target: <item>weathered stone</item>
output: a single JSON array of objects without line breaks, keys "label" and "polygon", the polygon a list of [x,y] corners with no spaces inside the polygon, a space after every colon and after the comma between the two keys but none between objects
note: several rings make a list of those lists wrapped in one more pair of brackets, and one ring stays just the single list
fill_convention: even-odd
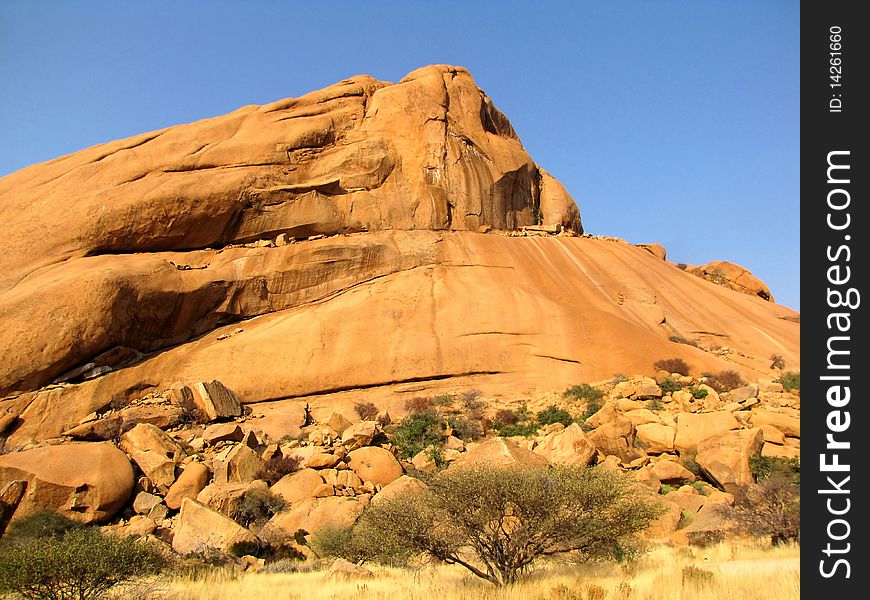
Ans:
[{"label": "weathered stone", "polygon": [[449,466],[447,470],[455,470],[466,466],[473,467],[481,465],[500,466],[536,466],[548,464],[548,460],[543,456],[532,451],[522,448],[513,440],[497,437],[478,444],[474,446],[469,445],[466,453]]},{"label": "weathered stone", "polygon": [[772,425],[765,424],[757,427],[759,429],[763,432],[765,443],[784,445],[785,443],[785,436],[782,431],[781,431]]},{"label": "weathered stone", "polygon": [[271,487],[272,493],[281,496],[286,502],[293,503],[309,498],[313,498],[315,491],[320,485],[324,484],[324,479],[318,472],[312,469],[304,469],[287,475],[283,477]]},{"label": "weathered stone", "polygon": [[766,457],[789,458],[796,458],[800,457],[800,449],[796,448],[772,444],[772,443],[765,442],[761,451],[761,455]]},{"label": "weathered stone", "polygon": [[140,423],[144,423],[151,424],[161,429],[166,429],[181,423],[184,417],[184,413],[181,407],[169,404],[161,405],[140,405],[128,407],[121,410],[118,415],[123,424],[122,427],[126,429]]},{"label": "weathered stone", "polygon": [[241,415],[241,408],[239,399],[236,394],[224,386],[220,381],[215,380],[208,382],[198,382],[192,386],[193,401],[200,413],[210,420],[214,420],[233,417]]},{"label": "weathered stone", "polygon": [[364,447],[349,452],[347,456],[347,462],[350,468],[364,481],[371,481],[376,484],[387,485],[402,475],[403,471],[401,465],[391,453],[379,447]]},{"label": "weathered stone", "polygon": [[443,445],[443,450],[455,450],[462,453],[465,449],[465,443],[460,439],[452,435],[448,436]]},{"label": "weathered stone", "polygon": [[248,482],[216,483],[209,484],[200,491],[196,498],[198,503],[231,518],[237,513],[245,496],[252,491],[257,490],[264,491],[268,490],[267,484],[262,479]]},{"label": "weathered stone", "polygon": [[674,449],[674,444],[676,433],[676,429],[667,425],[652,423],[636,426],[636,445],[651,454],[659,454],[665,452],[672,452]]},{"label": "weathered stone", "polygon": [[661,423],[661,418],[652,411],[647,409],[637,409],[624,412],[625,418],[629,419],[635,427],[646,424],[657,423]]},{"label": "weathered stone", "polygon": [[339,413],[332,413],[325,424],[338,435],[341,436],[346,429],[352,425],[352,422]]},{"label": "weathered stone", "polygon": [[183,500],[186,498],[194,499],[207,484],[210,478],[211,474],[207,466],[201,463],[195,462],[188,462],[179,476],[169,489],[165,497],[165,502],[168,508],[175,510],[180,508]]},{"label": "weathered stone", "polygon": [[341,436],[342,444],[350,450],[363,447],[370,444],[379,431],[376,421],[362,421],[346,428]]},{"label": "weathered stone", "polygon": [[437,469],[437,464],[433,456],[434,448],[430,445],[429,447],[417,453],[411,460],[411,462],[415,470],[421,473],[434,473]]},{"label": "weathered stone", "polygon": [[622,417],[617,412],[613,404],[608,403],[603,406],[585,421],[587,425],[593,428],[597,428],[604,424]]},{"label": "weathered stone", "polygon": [[214,483],[249,482],[259,478],[265,469],[266,465],[255,451],[243,444],[238,444],[227,454],[226,459],[215,464]]},{"label": "weathered stone", "polygon": [[759,427],[763,425],[771,425],[775,427],[787,436],[800,437],[800,418],[786,412],[777,411],[767,408],[757,409],[752,411],[751,422],[755,427]]},{"label": "weathered stone", "polygon": [[123,530],[122,535],[126,537],[145,537],[155,532],[158,526],[154,519],[145,515],[139,514],[131,518],[128,524]]},{"label": "weathered stone", "polygon": [[673,502],[679,506],[683,510],[692,514],[697,513],[704,505],[707,499],[703,496],[699,495],[697,491],[690,487],[683,487],[676,491],[667,494],[668,501]]},{"label": "weathered stone", "polygon": [[759,392],[759,385],[754,383],[730,390],[727,394],[727,402],[736,402],[740,403],[757,396]]},{"label": "weathered stone", "polygon": [[635,429],[630,420],[620,416],[600,426],[588,433],[587,437],[597,449],[606,455],[618,456],[622,461],[628,463],[642,453],[634,448]]},{"label": "weathered stone", "polygon": [[218,423],[210,425],[203,431],[202,437],[205,442],[209,444],[215,444],[219,442],[228,441],[238,442],[242,441],[244,434],[240,426],[236,423]]},{"label": "weathered stone", "polygon": [[627,381],[618,383],[614,388],[613,393],[616,398],[626,398],[638,400],[645,400],[662,397],[663,392],[654,379],[650,378],[643,378],[643,379]]},{"label": "weathered stone", "polygon": [[162,500],[159,496],[142,491],[138,493],[134,499],[133,504],[133,510],[140,515],[147,515],[156,506],[162,502]]},{"label": "weathered stone", "polygon": [[23,481],[27,483],[27,488],[14,515],[13,520],[45,508],[55,510],[69,517],[89,523],[106,521],[125,505],[131,494],[134,483],[134,473],[128,458],[110,443],[73,442],[68,444],[43,447],[25,451],[0,455],[0,491],[13,481]]},{"label": "weathered stone", "polygon": [[676,449],[682,454],[690,454],[694,452],[700,442],[707,439],[728,431],[739,428],[739,423],[732,413],[721,412],[699,414],[681,413],[677,416],[677,429],[674,444]]},{"label": "weathered stone", "polygon": [[251,542],[256,541],[256,536],[248,530],[227,517],[189,498],[185,498],[182,503],[177,523],[173,530],[172,548],[180,554],[188,554],[194,552],[200,552],[212,547],[226,552],[234,544],[241,542]]},{"label": "weathered stone", "polygon": [[136,426],[122,435],[119,444],[120,449],[131,455],[137,452],[152,452],[160,455],[177,463],[181,461],[186,455],[182,447],[167,434],[154,425],[143,423]]},{"label": "weathered stone", "polygon": [[561,431],[550,434],[544,437],[534,449],[535,453],[545,457],[550,464],[558,464],[568,466],[587,466],[594,462],[597,454],[596,447],[588,438],[579,425],[575,423]]},{"label": "weathered stone", "polygon": [[0,435],[2,435],[16,423],[18,419],[17,415],[10,413],[0,413]]},{"label": "weathered stone", "polygon": [[304,462],[304,466],[308,468],[319,469],[332,468],[340,461],[339,457],[333,454],[320,452],[309,457]]},{"label": "weathered stone", "polygon": [[343,559],[336,559],[331,566],[324,577],[327,580],[341,580],[364,579],[371,579],[375,574],[370,570],[362,566],[355,564]]},{"label": "weathered stone", "polygon": [[676,462],[668,460],[659,460],[651,466],[653,472],[662,483],[669,484],[681,484],[695,481],[695,475],[680,464]]},{"label": "weathered stone", "polygon": [[265,539],[286,539],[291,538],[295,532],[302,529],[312,535],[325,527],[340,527],[353,525],[364,509],[365,504],[356,498],[340,496],[332,496],[323,498],[311,498],[295,502],[287,509],[277,514],[265,525],[259,534]]},{"label": "weathered stone", "polygon": [[760,454],[763,444],[763,432],[757,428],[748,430],[729,431],[704,440],[698,444],[697,449],[696,462],[706,475],[719,487],[726,490],[729,485],[747,485],[754,482],[754,478],[749,466],[750,457]]},{"label": "weathered stone", "polygon": [[389,484],[383,487],[372,499],[372,504],[375,505],[405,493],[411,493],[425,490],[427,487],[423,482],[418,479],[403,475]]}]

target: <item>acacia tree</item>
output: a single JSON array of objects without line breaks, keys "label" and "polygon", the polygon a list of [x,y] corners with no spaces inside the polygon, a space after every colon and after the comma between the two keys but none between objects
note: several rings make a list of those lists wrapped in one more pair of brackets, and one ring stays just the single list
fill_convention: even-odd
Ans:
[{"label": "acacia tree", "polygon": [[790,541],[800,542],[800,488],[784,475],[776,473],[765,478],[755,485],[751,485],[738,495],[732,507],[720,507],[725,516],[734,520],[740,529],[755,536],[768,536],[772,545],[777,545]]},{"label": "acacia tree", "polygon": [[477,467],[442,471],[431,480],[428,489],[405,492],[369,507],[353,530],[353,551],[359,553],[361,547],[368,558],[428,555],[445,562],[461,565],[479,577],[498,586],[514,584],[538,558],[574,551],[581,560],[597,557],[618,557],[627,551],[634,534],[646,528],[662,511],[661,506],[637,490],[635,482],[620,473],[598,468],[564,467]]}]

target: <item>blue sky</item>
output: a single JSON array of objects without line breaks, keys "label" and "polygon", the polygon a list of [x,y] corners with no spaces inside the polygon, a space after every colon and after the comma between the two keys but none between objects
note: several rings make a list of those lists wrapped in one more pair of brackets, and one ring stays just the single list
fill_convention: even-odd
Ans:
[{"label": "blue sky", "polygon": [[299,95],[362,72],[392,82],[425,63],[464,65],[513,124],[533,159],[563,182],[578,203],[587,232],[622,237],[633,243],[658,241],[667,248],[670,261],[697,264],[722,258],[744,265],[768,284],[778,302],[799,310],[799,3],[790,0],[694,1],[308,2],[272,1],[66,2],[2,0],[0,8],[0,175],[102,142],[229,112],[239,106]]}]

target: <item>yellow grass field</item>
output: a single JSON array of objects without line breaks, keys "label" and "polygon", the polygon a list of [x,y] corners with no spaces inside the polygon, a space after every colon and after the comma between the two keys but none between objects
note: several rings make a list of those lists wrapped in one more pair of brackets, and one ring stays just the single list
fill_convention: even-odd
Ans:
[{"label": "yellow grass field", "polygon": [[789,545],[772,548],[759,542],[731,541],[707,548],[656,547],[631,564],[600,563],[580,565],[552,565],[540,568],[521,584],[508,588],[498,589],[455,566],[427,566],[414,570],[373,566],[374,577],[366,579],[336,580],[327,578],[325,572],[275,574],[253,573],[234,575],[227,571],[215,571],[196,578],[178,578],[150,586],[146,584],[127,590],[124,597],[140,600],[349,600],[354,599],[379,600],[768,600],[799,599],[799,546]]}]

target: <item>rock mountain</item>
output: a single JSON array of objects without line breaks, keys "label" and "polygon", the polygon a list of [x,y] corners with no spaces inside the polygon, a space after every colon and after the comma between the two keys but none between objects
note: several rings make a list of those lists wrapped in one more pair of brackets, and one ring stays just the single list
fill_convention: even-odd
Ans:
[{"label": "rock mountain", "polygon": [[314,93],[93,147],[0,178],[0,216],[8,230],[0,261],[0,415],[9,448],[57,436],[111,406],[118,408],[178,383],[218,380],[268,418],[281,419],[281,406],[307,406],[314,412],[376,396],[385,406],[417,394],[474,387],[492,395],[516,395],[611,377],[616,373],[652,373],[656,359],[682,357],[696,373],[734,368],[752,379],[772,376],[770,356],[781,355],[789,369],[800,369],[798,314],[768,301],[741,268],[739,285],[716,280],[703,269],[680,269],[649,245],[638,247],[617,239],[584,235],[578,207],[562,185],[532,160],[509,122],[463,68],[439,65],[420,68],[394,84],[359,75]]}]

